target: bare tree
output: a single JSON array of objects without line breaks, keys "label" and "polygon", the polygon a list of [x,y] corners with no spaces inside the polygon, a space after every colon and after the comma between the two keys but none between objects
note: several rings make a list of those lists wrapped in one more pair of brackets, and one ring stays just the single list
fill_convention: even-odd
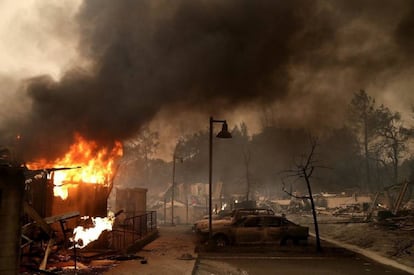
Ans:
[{"label": "bare tree", "polygon": [[244,176],[246,184],[246,196],[245,198],[248,202],[251,198],[253,180],[251,171],[252,161],[252,155],[248,138],[248,131],[247,126],[243,121],[240,125],[240,139],[242,151],[243,161],[245,172]]},{"label": "bare tree", "polygon": [[308,196],[297,196],[286,190],[283,183],[283,191],[289,195],[296,198],[302,199],[306,199],[310,200],[315,230],[317,250],[319,252],[323,251],[320,242],[319,229],[317,220],[317,216],[315,208],[314,199],[313,200],[312,190],[310,181],[312,176],[315,169],[323,166],[316,166],[317,160],[314,159],[315,154],[315,150],[317,146],[317,142],[315,138],[311,138],[311,147],[310,151],[307,155],[303,155],[300,161],[295,165],[296,167],[295,169],[284,171],[284,173],[287,173],[287,177],[303,178],[307,185],[308,192]]}]

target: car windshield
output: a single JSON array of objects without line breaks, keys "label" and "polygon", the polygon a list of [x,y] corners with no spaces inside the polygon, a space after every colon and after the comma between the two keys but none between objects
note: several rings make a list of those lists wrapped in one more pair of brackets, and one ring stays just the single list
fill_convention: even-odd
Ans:
[{"label": "car windshield", "polygon": [[217,215],[218,218],[223,218],[232,216],[233,212],[234,211],[221,210],[223,211],[220,211]]}]

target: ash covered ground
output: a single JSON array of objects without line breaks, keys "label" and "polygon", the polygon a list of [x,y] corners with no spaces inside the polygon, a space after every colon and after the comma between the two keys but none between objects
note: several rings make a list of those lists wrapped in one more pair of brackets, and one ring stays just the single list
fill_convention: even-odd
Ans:
[{"label": "ash covered ground", "polygon": [[[399,222],[398,221],[391,224],[383,224],[376,222],[359,222],[349,221],[349,218],[343,218],[330,215],[317,215],[320,237],[325,237],[347,244],[353,245],[366,250],[371,251],[379,255],[396,261],[402,264],[410,267],[414,267],[414,217],[406,217]],[[313,217],[309,214],[303,215],[295,214],[291,214],[287,217],[300,224],[309,226],[310,231],[314,233]]]}]

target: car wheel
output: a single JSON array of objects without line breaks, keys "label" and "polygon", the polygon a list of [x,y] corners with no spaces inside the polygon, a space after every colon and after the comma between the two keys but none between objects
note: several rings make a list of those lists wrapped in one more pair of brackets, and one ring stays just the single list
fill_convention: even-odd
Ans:
[{"label": "car wheel", "polygon": [[228,245],[228,241],[226,237],[223,235],[217,235],[219,236],[215,236],[214,239],[215,245],[218,247],[224,247]]}]

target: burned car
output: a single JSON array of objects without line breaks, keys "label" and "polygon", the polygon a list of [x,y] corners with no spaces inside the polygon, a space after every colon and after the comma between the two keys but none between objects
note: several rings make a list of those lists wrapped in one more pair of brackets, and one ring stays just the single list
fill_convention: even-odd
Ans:
[{"label": "burned car", "polygon": [[[232,220],[233,211],[221,211],[217,214],[212,215],[212,223],[216,224],[224,222],[225,223],[230,223]],[[198,232],[203,229],[208,228],[209,224],[209,219],[208,215],[207,215],[202,218],[204,219],[197,220],[193,225],[193,232]]]},{"label": "burned car", "polygon": [[[213,224],[212,229],[212,238],[216,246],[222,247],[229,245],[258,244],[279,244],[283,245],[290,241],[297,245],[301,241],[307,241],[309,234],[309,228],[296,224],[281,216],[269,215],[248,215],[236,220],[231,223],[223,224]],[[209,232],[208,227],[198,232],[201,241],[207,241],[209,237]]]},{"label": "burned car", "polygon": [[[272,209],[262,208],[241,208],[230,211],[222,210],[217,214],[212,216],[212,224],[215,225],[230,224],[239,219],[245,216],[250,215],[273,215],[275,214]],[[197,233],[198,232],[207,228],[208,230],[209,223],[208,216],[205,216],[204,218],[195,222],[193,226],[193,231]]]}]

